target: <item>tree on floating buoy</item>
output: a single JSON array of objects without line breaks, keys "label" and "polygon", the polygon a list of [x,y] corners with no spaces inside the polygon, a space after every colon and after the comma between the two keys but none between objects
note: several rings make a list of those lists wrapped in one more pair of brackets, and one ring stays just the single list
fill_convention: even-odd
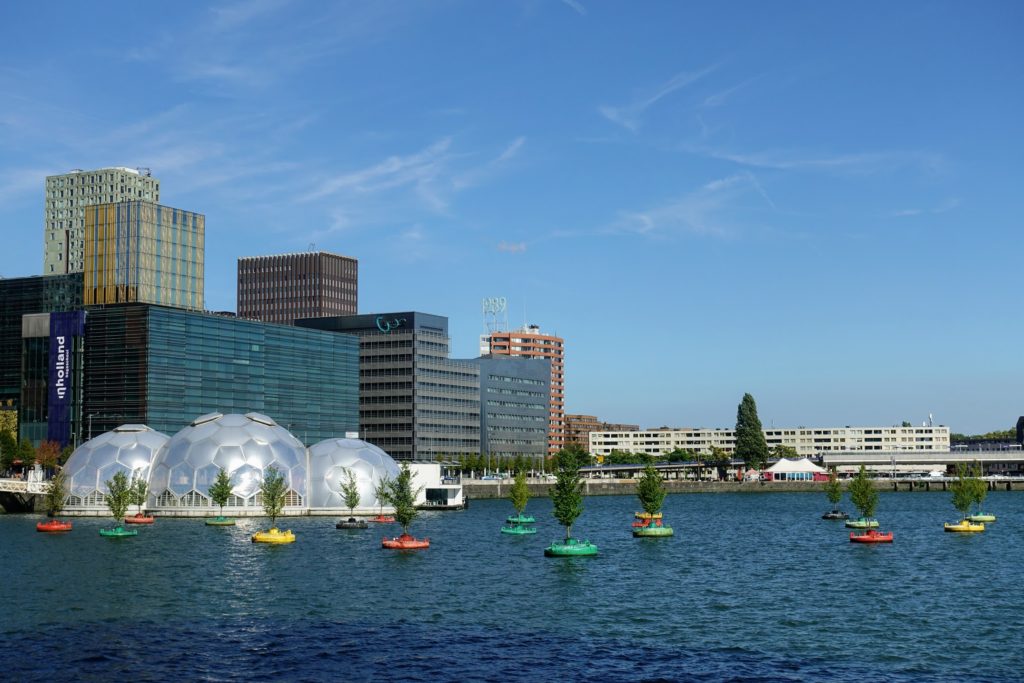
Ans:
[{"label": "tree on floating buoy", "polygon": [[354,509],[358,504],[360,500],[360,494],[355,476],[352,470],[348,468],[343,468],[347,479],[340,485],[340,489],[345,505],[350,509],[350,518],[354,513]]},{"label": "tree on floating buoy", "polygon": [[142,509],[146,501],[146,497],[148,492],[148,486],[146,481],[140,476],[133,475],[132,481],[129,489],[130,495],[130,504],[138,506],[138,513],[142,515]]},{"label": "tree on floating buoy", "polygon": [[223,507],[228,501],[232,493],[232,486],[230,478],[224,469],[220,468],[217,476],[214,482],[209,488],[208,493],[212,501],[219,506],[220,512],[220,517],[223,517]]},{"label": "tree on floating buoy", "polygon": [[260,485],[262,504],[266,516],[271,517],[271,529],[275,528],[276,517],[280,515],[283,509],[286,492],[286,483],[283,475],[272,465],[266,470],[264,478]]},{"label": "tree on floating buoy", "polygon": [[380,507],[379,517],[383,517],[383,505],[387,502],[390,482],[390,478],[383,474],[374,488],[374,493]]},{"label": "tree on floating buoy", "polygon": [[977,497],[979,485],[984,492],[985,484],[980,479],[974,476],[976,472],[980,472],[980,467],[976,470],[964,463],[958,463],[957,468],[957,478],[949,485],[952,493],[952,502],[954,506],[961,514],[961,519],[966,520],[971,506]]},{"label": "tree on floating buoy", "polygon": [[415,475],[409,468],[404,462],[396,479],[388,480],[385,498],[394,509],[395,520],[399,523],[403,531],[403,535],[408,535],[408,527],[418,514],[415,503],[415,499],[422,487],[414,490],[411,482]]},{"label": "tree on floating buoy", "polygon": [[556,479],[550,493],[553,503],[553,514],[557,521],[566,528],[565,538],[568,543],[570,539],[572,526],[576,519],[582,514],[583,508],[582,481],[579,471],[587,455],[578,444],[571,443],[555,455]]},{"label": "tree on floating buoy", "polygon": [[49,516],[56,518],[63,509],[67,496],[66,474],[61,470],[51,479],[46,488],[45,497],[45,502],[47,510]]},{"label": "tree on floating buoy", "polygon": [[828,479],[824,486],[824,490],[828,500],[832,505],[833,508],[832,513],[839,513],[839,505],[842,499],[842,487],[838,479],[835,468],[831,468],[828,475]]},{"label": "tree on floating buoy", "polygon": [[637,496],[644,511],[650,515],[660,513],[667,491],[662,478],[649,459],[642,472],[641,476],[637,481],[636,490]]},{"label": "tree on floating buoy", "polygon": [[517,517],[521,517],[530,497],[530,492],[527,483],[525,468],[517,470],[513,485],[510,490],[510,499],[517,513]]},{"label": "tree on floating buoy", "polygon": [[861,513],[861,517],[865,519],[870,519],[874,514],[878,501],[879,495],[872,482],[867,476],[865,466],[861,465],[856,477],[850,482],[849,489],[851,500]]},{"label": "tree on floating buoy", "polygon": [[986,483],[980,478],[982,475],[982,469],[980,464],[975,462],[972,468],[971,474],[972,498],[972,502],[977,505],[977,510],[978,514],[984,514],[982,510],[982,505],[987,496],[988,491]]},{"label": "tree on floating buoy", "polygon": [[118,471],[113,475],[112,479],[105,482],[108,492],[106,496],[106,502],[109,509],[115,520],[115,525],[120,526],[131,502],[133,486],[124,471]]}]

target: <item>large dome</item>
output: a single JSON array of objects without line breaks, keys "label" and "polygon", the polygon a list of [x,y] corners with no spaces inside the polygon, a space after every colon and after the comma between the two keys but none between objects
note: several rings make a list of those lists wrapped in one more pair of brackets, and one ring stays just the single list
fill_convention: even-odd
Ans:
[{"label": "large dome", "polygon": [[234,488],[228,506],[259,506],[258,492],[266,470],[273,465],[284,477],[287,487],[286,506],[304,506],[306,502],[306,450],[302,443],[272,419],[259,413],[229,414],[212,413],[198,418],[171,438],[153,462],[150,478],[150,499],[155,509],[171,507],[208,507],[213,505],[208,492],[222,467],[230,477]]},{"label": "large dome", "polygon": [[108,492],[105,482],[111,479],[117,471],[123,471],[131,478],[147,478],[155,455],[169,439],[167,435],[153,430],[147,426],[128,424],[102,434],[80,445],[72,454],[63,468],[67,481],[69,496],[69,507],[105,507],[105,496]]},{"label": "large dome", "polygon": [[373,508],[379,504],[373,491],[382,477],[395,478],[399,473],[399,468],[395,461],[383,450],[362,440],[345,438],[335,438],[322,441],[310,447],[310,508],[346,508],[339,488],[347,480],[346,469],[353,471],[360,493],[359,508]]}]

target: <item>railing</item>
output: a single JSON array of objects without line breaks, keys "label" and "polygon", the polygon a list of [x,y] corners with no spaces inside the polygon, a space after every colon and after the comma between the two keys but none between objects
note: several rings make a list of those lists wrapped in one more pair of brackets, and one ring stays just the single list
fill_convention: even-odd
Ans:
[{"label": "railing", "polygon": [[0,478],[0,492],[38,494],[44,494],[48,483],[44,481],[27,481],[20,479],[4,479]]}]

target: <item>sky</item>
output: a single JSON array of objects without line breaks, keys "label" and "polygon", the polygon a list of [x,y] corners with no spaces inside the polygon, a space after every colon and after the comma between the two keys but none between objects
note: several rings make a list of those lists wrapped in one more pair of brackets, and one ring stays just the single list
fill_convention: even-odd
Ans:
[{"label": "sky", "polygon": [[44,177],[77,168],[148,167],[161,183],[161,203],[206,215],[206,304],[210,310],[235,310],[237,257],[318,249],[360,259],[360,313],[419,310],[449,317],[453,357],[474,357],[484,325],[481,299],[506,296],[513,328],[529,322],[566,339],[566,410],[611,421],[653,426],[732,427],[744,392],[755,396],[764,426],[876,426],[928,420],[968,434],[1010,428],[1024,412],[1021,295],[1024,116],[1024,4],[1013,2],[605,2],[574,0],[308,2],[293,0],[244,2],[0,3],[0,277],[41,274]]}]

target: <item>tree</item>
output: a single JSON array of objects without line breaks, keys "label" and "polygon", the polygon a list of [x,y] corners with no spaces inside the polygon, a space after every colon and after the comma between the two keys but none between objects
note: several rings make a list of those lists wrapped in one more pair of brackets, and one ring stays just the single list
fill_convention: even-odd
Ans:
[{"label": "tree", "polygon": [[553,514],[557,521],[566,528],[566,542],[570,539],[572,526],[575,521],[582,513],[583,507],[582,482],[579,472],[580,465],[586,461],[587,455],[578,444],[571,443],[555,455],[556,480],[550,492],[553,503]]},{"label": "tree", "polygon": [[359,504],[360,498],[360,494],[357,481],[353,472],[351,469],[345,468],[346,480],[340,485],[340,489],[345,505],[350,509],[350,517],[353,513],[355,507]]},{"label": "tree", "polygon": [[66,474],[62,471],[51,478],[46,488],[45,497],[46,507],[49,515],[55,517],[60,513],[64,506],[67,494]]},{"label": "tree", "polygon": [[106,503],[117,524],[121,524],[127,511],[132,499],[132,484],[126,474],[123,470],[120,470],[113,475],[112,479],[105,482],[108,492],[106,496]]},{"label": "tree", "polygon": [[971,469],[964,463],[958,463],[956,467],[957,477],[950,485],[950,489],[952,493],[952,502],[955,508],[961,513],[961,517],[965,519],[968,516],[969,510],[974,501],[975,489],[971,476]]},{"label": "tree", "polygon": [[50,440],[43,440],[40,444],[36,451],[36,461],[45,468],[53,468],[57,463],[58,458],[60,454],[60,446],[58,442]]},{"label": "tree", "polygon": [[260,485],[262,503],[265,514],[271,518],[271,528],[275,527],[276,518],[283,509],[286,492],[286,483],[284,477],[275,467],[271,466],[266,471],[263,480]]},{"label": "tree", "polygon": [[641,476],[637,482],[637,495],[644,511],[652,515],[660,512],[667,491],[662,478],[652,464],[648,463],[645,467]]},{"label": "tree", "polygon": [[20,443],[18,449],[18,459],[20,459],[24,469],[28,469],[35,463],[36,455],[36,450],[31,441],[27,439],[23,439]]},{"label": "tree", "polygon": [[521,515],[527,504],[530,497],[530,493],[527,484],[525,467],[516,472],[514,483],[510,490],[510,498],[518,515]]},{"label": "tree", "polygon": [[981,479],[982,473],[982,469],[979,463],[975,462],[972,468],[971,474],[972,498],[972,502],[978,506],[978,513],[982,512],[981,506],[987,496],[988,488],[986,482]]},{"label": "tree", "polygon": [[736,457],[743,460],[747,468],[759,470],[764,468],[768,459],[768,449],[762,426],[758,417],[756,403],[751,394],[745,393],[738,407],[735,431],[735,439],[736,445],[734,453]]},{"label": "tree", "polygon": [[17,410],[11,405],[0,407],[0,432],[9,432],[16,435],[18,429]]},{"label": "tree", "polygon": [[715,467],[717,471],[718,479],[723,480],[726,476],[726,471],[731,462],[731,458],[725,450],[712,444],[710,455],[706,457],[706,462],[711,466]]},{"label": "tree", "polygon": [[18,450],[18,444],[13,432],[4,430],[0,430],[0,466],[5,470],[9,470],[17,458]]},{"label": "tree", "polygon": [[233,488],[229,477],[226,471],[221,467],[213,484],[209,487],[208,492],[211,499],[220,509],[220,516],[223,517],[223,507],[228,501],[232,493]]},{"label": "tree", "polygon": [[140,515],[142,511],[142,508],[145,504],[148,491],[148,484],[141,476],[137,477],[133,477],[130,489],[130,503],[137,506]]},{"label": "tree", "polygon": [[828,480],[824,486],[827,497],[833,507],[833,511],[838,512],[838,507],[843,495],[842,488],[837,476],[835,468],[829,469]]},{"label": "tree", "polygon": [[395,511],[394,515],[396,520],[401,526],[404,534],[408,535],[408,527],[418,514],[415,504],[415,499],[422,487],[414,490],[411,482],[415,475],[404,462],[398,476],[394,479],[388,481],[386,497],[388,501],[393,507]]},{"label": "tree", "polygon": [[62,449],[59,456],[58,464],[62,465],[66,463],[71,456],[75,450],[73,446],[69,444]]},{"label": "tree", "polygon": [[383,517],[383,506],[388,500],[388,495],[390,480],[386,475],[380,478],[377,484],[374,488],[374,494],[380,506],[380,511],[379,516]]},{"label": "tree", "polygon": [[849,491],[851,500],[861,513],[861,517],[866,518],[871,518],[875,511],[877,504],[879,495],[872,482],[868,477],[864,465],[861,465],[857,475],[851,482],[849,486]]},{"label": "tree", "polygon": [[772,457],[780,460],[783,459],[795,459],[799,457],[799,455],[796,449],[790,446],[782,444],[778,444],[771,451]]}]

